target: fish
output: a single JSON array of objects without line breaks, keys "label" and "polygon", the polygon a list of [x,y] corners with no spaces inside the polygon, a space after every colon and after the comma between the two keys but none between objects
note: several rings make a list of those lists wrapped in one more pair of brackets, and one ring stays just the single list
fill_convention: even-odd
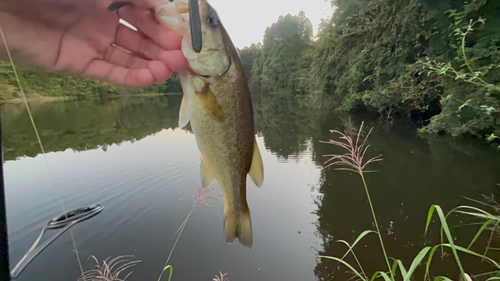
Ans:
[{"label": "fish", "polygon": [[264,180],[264,171],[263,162],[255,136],[252,101],[245,72],[238,52],[221,22],[216,10],[205,0],[200,0],[199,5],[203,46],[200,52],[195,52],[192,45],[189,22],[189,6],[187,0],[175,0],[169,3],[160,5],[155,8],[155,17],[162,24],[183,37],[181,49],[188,62],[186,69],[178,72],[183,92],[183,97],[179,113],[179,127],[183,128],[190,123],[201,157],[200,165],[201,183],[204,189],[217,181],[220,185],[224,201],[224,232],[227,242],[232,243],[236,238],[244,247],[251,247],[253,243],[253,234],[250,211],[246,195],[247,175],[257,187],[261,187]]}]

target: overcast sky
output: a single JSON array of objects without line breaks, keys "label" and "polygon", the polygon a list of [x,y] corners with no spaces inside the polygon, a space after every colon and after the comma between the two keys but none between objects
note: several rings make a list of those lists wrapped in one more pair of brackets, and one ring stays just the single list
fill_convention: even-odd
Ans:
[{"label": "overcast sky", "polygon": [[304,0],[300,1],[296,0],[207,0],[217,12],[223,24],[236,47],[241,48],[248,46],[252,43],[262,42],[263,36],[266,28],[278,20],[279,16],[288,14],[297,15],[302,9],[312,23],[315,35],[321,18],[325,18],[331,16],[330,1],[320,0]]}]

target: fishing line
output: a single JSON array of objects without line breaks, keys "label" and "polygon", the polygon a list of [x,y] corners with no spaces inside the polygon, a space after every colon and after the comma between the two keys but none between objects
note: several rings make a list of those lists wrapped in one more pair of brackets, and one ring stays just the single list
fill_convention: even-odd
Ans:
[{"label": "fishing line", "polygon": [[[62,201],[60,196],[60,192],[57,188],[55,184],[55,179],[49,165],[44,149],[30,109],[19,78],[17,71],[6,40],[6,39],[2,28],[0,24],[0,34],[6,49],[7,54],[9,59],[22,96],[25,105],[31,122],[37,138],[41,151],[49,172],[53,186],[56,191],[56,195],[58,199],[60,205],[67,220],[67,212]],[[80,259],[78,251],[74,237],[71,229],[69,229],[70,234],[72,241],[73,246],[77,259],[81,272],[84,281],[85,279],[83,268]]]}]

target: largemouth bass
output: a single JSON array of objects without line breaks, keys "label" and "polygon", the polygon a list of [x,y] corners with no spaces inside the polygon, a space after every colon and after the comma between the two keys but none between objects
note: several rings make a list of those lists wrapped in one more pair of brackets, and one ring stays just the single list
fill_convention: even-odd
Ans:
[{"label": "largemouth bass", "polygon": [[179,73],[183,91],[183,98],[179,115],[179,124],[181,128],[190,123],[201,154],[201,177],[203,187],[207,187],[217,180],[221,187],[225,204],[224,231],[227,242],[232,243],[236,237],[243,246],[250,247],[253,241],[251,218],[246,196],[247,174],[259,188],[263,182],[263,162],[255,138],[252,104],[246,76],[237,51],[214,9],[204,0],[200,0],[199,8],[202,27],[203,48],[199,54],[192,49],[189,22],[188,0],[175,0],[170,3],[156,7],[156,18],[170,29],[183,36],[182,50],[189,63],[188,69]]}]

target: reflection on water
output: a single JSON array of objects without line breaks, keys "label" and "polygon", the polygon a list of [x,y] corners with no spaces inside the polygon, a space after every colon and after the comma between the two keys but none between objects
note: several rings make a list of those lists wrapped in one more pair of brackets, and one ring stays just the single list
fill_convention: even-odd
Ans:
[{"label": "reflection on water", "polygon": [[[42,157],[27,114],[22,105],[2,105],[7,210],[12,267],[29,248],[47,221],[62,213],[59,197],[67,210],[99,203],[106,207],[101,214],[74,227],[73,231],[84,269],[91,269],[94,265],[91,254],[103,260],[109,256],[133,255],[142,261],[128,280],[156,280],[175,239],[175,233],[191,209],[193,192],[200,186],[199,169],[200,157],[194,137],[189,131],[177,128],[180,96],[165,97],[63,102],[32,105],[35,120],[47,152],[47,160],[54,177],[52,179]],[[221,200],[193,212],[171,259],[176,280],[211,280],[219,271],[228,272],[229,280],[345,280],[352,275],[336,263],[315,258],[319,254],[340,256],[346,251],[345,246],[334,241],[341,239],[351,242],[364,230],[373,228],[368,204],[359,177],[348,172],[321,169],[325,154],[340,152],[338,148],[320,142],[331,138],[330,129],[343,130],[344,119],[327,112],[303,109],[293,98],[282,93],[254,97],[256,129],[265,169],[266,180],[261,188],[256,188],[248,178],[247,198],[252,214],[254,245],[249,251],[237,243],[226,245],[223,231],[223,204]],[[370,138],[371,146],[368,157],[381,153],[385,160],[372,165],[379,172],[366,175],[389,255],[401,259],[407,265],[424,245],[437,243],[436,227],[427,238],[423,236],[426,215],[430,204],[439,204],[446,210],[466,202],[461,196],[479,198],[480,194],[497,194],[500,187],[500,153],[478,141],[454,140],[444,137],[425,139],[417,138],[411,126],[397,126],[389,129],[374,122],[366,122],[366,126],[376,126]],[[21,275],[19,280],[76,280],[80,272],[74,253],[69,233],[65,233],[36,258]],[[357,253],[368,272],[384,268],[375,236],[366,238],[358,247]],[[451,278],[456,276],[455,267],[448,263],[436,263],[435,273],[449,273]],[[475,274],[487,266],[470,259]],[[471,236],[465,230],[460,238]],[[211,188],[220,189],[216,182]]]},{"label": "reflection on water", "polygon": [[[178,112],[180,105],[181,96],[166,97],[99,100],[89,100],[74,102],[59,102],[47,104],[34,104],[30,106],[43,143],[46,151],[62,151],[69,149],[76,151],[81,151],[100,148],[105,151],[108,146],[128,141],[132,142],[157,132],[163,129],[176,128]],[[11,160],[21,156],[34,156],[40,153],[40,147],[34,136],[34,132],[27,112],[22,104],[10,104],[2,106],[2,126],[5,132],[3,141],[5,160]]]}]

